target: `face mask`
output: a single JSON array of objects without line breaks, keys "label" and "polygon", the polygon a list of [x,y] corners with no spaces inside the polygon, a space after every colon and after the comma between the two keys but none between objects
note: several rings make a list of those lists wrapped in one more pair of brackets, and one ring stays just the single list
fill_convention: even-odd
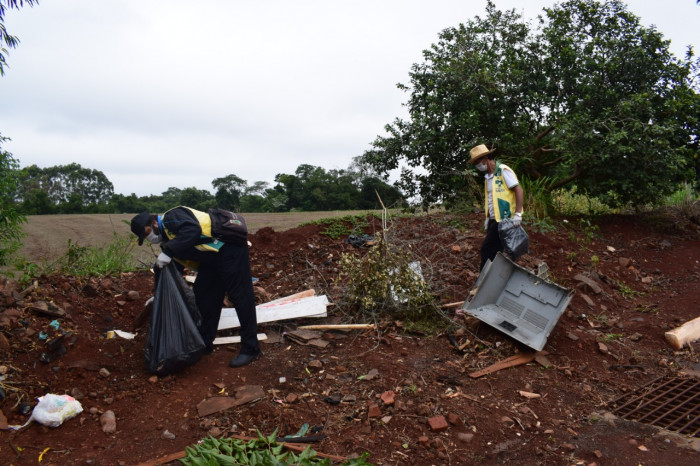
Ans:
[{"label": "face mask", "polygon": [[146,240],[147,238],[151,243],[156,244],[161,242],[163,240],[162,239],[161,235],[159,235],[155,234],[152,230],[152,232],[146,236]]},{"label": "face mask", "polygon": [[484,162],[480,162],[480,163],[476,165],[476,167],[479,171],[484,172],[486,172],[488,167],[487,168],[487,164]]}]

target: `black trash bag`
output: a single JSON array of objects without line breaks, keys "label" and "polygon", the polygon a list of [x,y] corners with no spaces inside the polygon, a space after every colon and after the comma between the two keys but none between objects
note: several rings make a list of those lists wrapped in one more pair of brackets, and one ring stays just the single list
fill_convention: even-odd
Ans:
[{"label": "black trash bag", "polygon": [[171,262],[161,270],[154,297],[153,305],[145,351],[145,357],[149,371],[159,376],[164,376],[180,370],[197,362],[206,351],[206,347],[198,328],[198,322],[201,322],[201,316],[195,305],[194,295]]},{"label": "black trash bag", "polygon": [[372,235],[362,234],[360,235],[349,235],[345,242],[357,248],[366,246],[372,243],[375,239]]},{"label": "black trash bag", "polygon": [[498,223],[498,233],[505,252],[510,259],[514,261],[523,255],[529,253],[529,238],[522,225],[515,226],[510,218],[507,218]]}]

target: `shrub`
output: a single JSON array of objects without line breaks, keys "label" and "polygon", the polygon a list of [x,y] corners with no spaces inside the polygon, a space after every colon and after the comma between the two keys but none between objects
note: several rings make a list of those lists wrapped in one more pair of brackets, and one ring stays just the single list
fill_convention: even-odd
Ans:
[{"label": "shrub", "polygon": [[425,323],[435,323],[436,311],[435,300],[428,286],[421,276],[418,262],[412,262],[410,251],[399,247],[393,247],[380,237],[362,258],[352,254],[344,254],[341,259],[341,271],[335,283],[344,287],[343,297],[347,304],[356,309],[374,314],[384,313],[404,320],[407,328],[414,326],[425,327]]}]

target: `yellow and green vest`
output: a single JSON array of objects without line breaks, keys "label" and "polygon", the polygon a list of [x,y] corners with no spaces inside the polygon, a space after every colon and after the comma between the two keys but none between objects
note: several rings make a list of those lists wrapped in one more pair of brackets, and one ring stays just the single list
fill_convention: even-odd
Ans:
[{"label": "yellow and green vest", "polygon": [[[491,179],[492,185],[492,195],[495,220],[498,222],[505,218],[510,218],[514,215],[514,211],[516,204],[516,199],[514,191],[508,188],[503,175],[503,169],[508,169],[514,173],[506,164],[497,163],[495,169],[494,175]],[[488,204],[488,189],[487,184],[490,180],[485,178],[485,210],[487,219],[489,215]]]},{"label": "yellow and green vest", "polygon": [[[204,242],[194,246],[197,250],[208,252],[218,252],[221,247],[225,244],[217,239],[212,237],[211,228],[211,219],[208,213],[200,211],[184,206],[177,206],[188,210],[194,215],[200,225],[202,232],[200,237]],[[175,260],[184,266],[194,270],[198,269],[199,263],[195,261],[175,258]],[[176,235],[170,231],[161,223],[162,228],[168,240],[176,237]]]}]

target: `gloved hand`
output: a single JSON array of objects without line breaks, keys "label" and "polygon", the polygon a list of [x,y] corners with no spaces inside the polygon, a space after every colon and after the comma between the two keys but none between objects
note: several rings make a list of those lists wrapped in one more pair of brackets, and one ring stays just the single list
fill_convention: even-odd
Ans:
[{"label": "gloved hand", "polygon": [[515,227],[517,227],[521,225],[522,221],[522,213],[515,213],[512,219],[513,225]]},{"label": "gloved hand", "polygon": [[488,225],[490,220],[488,217],[485,220],[484,225],[484,229],[486,230],[488,229]]},{"label": "gloved hand", "polygon": [[171,257],[166,254],[162,251],[157,258],[156,263],[156,264],[159,268],[163,268],[166,265],[171,262]]}]

